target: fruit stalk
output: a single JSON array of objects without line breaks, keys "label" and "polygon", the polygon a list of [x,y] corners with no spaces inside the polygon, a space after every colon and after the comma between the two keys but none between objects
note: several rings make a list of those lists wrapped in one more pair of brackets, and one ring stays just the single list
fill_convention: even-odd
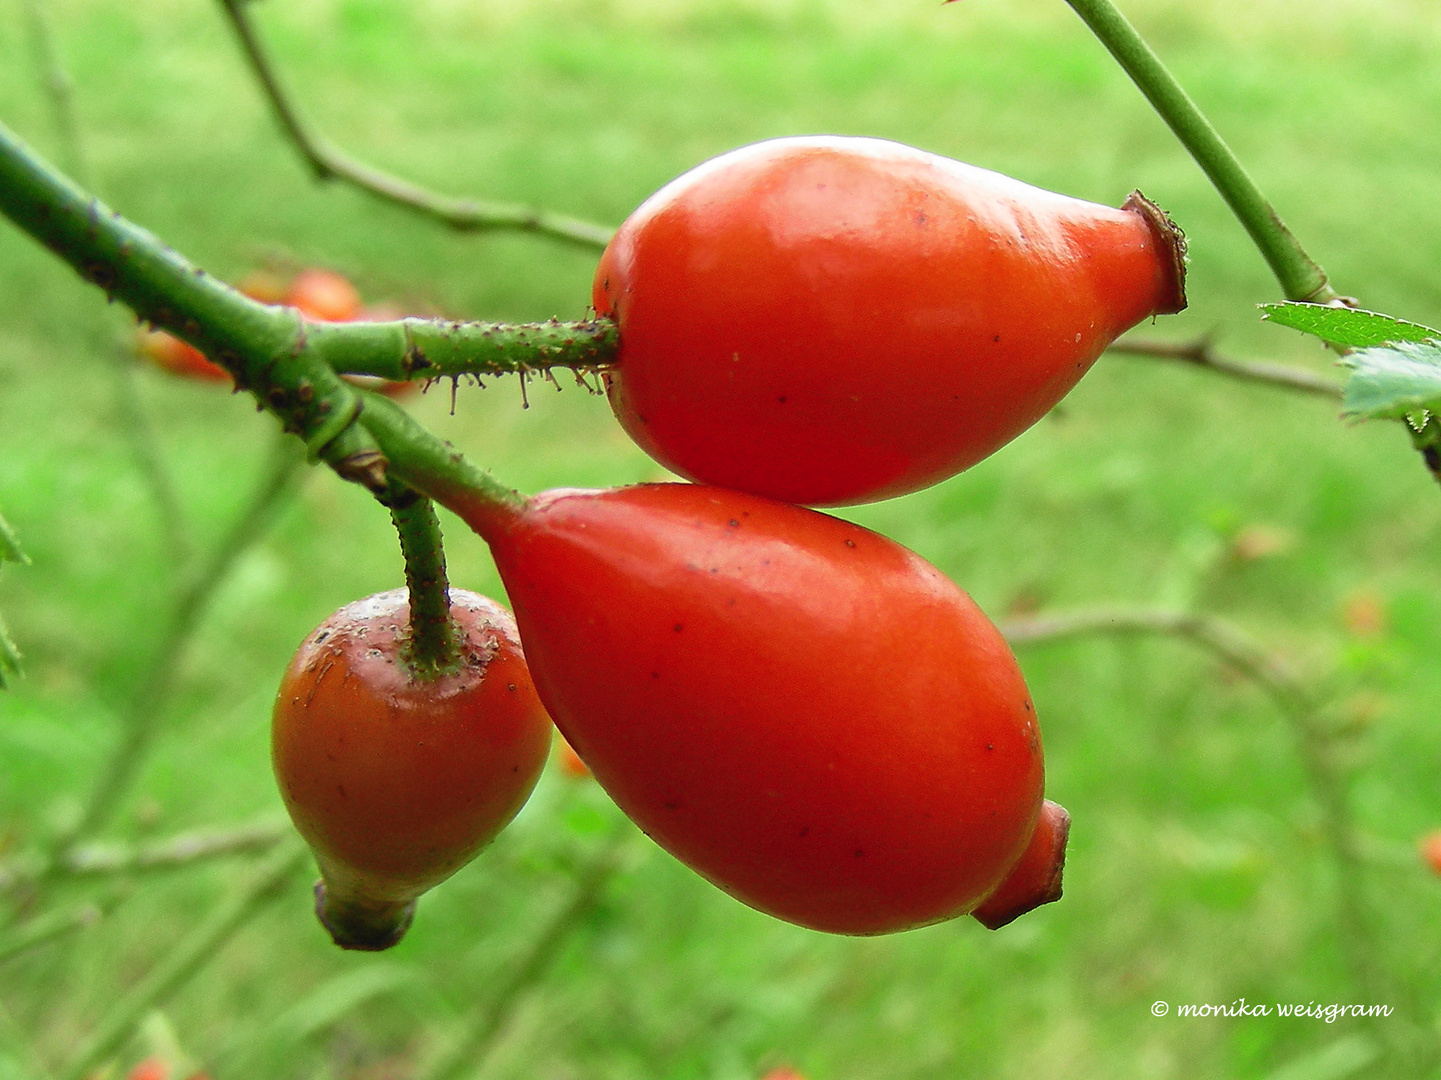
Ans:
[{"label": "fruit stalk", "polygon": [[1309,257],[1224,140],[1131,23],[1110,0],[1066,0],[1118,62],[1206,174],[1251,237],[1289,299],[1326,304],[1338,299],[1323,270]]},{"label": "fruit stalk", "polygon": [[454,669],[459,659],[456,629],[450,613],[449,587],[441,530],[431,501],[412,489],[392,481],[391,492],[385,499],[398,533],[404,560],[410,612],[409,640],[401,654],[413,678],[425,680]]}]

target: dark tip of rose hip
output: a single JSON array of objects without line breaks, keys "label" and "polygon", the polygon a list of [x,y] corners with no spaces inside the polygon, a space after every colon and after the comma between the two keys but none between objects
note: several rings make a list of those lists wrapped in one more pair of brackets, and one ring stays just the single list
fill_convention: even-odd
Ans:
[{"label": "dark tip of rose hip", "polygon": [[349,950],[374,952],[388,950],[402,939],[412,923],[416,905],[414,900],[404,903],[373,905],[334,902],[328,894],[325,881],[321,878],[314,886],[316,916],[337,946]]},{"label": "dark tip of rose hip", "polygon": [[1169,287],[1152,314],[1172,314],[1184,310],[1187,305],[1185,287],[1186,265],[1186,239],[1183,231],[1172,220],[1166,212],[1138,191],[1133,191],[1120,209],[1140,214],[1149,226],[1162,254],[1168,261]]},{"label": "dark tip of rose hip", "polygon": [[1066,850],[1071,820],[1064,808],[1048,800],[1044,804],[1035,830],[1024,854],[1008,878],[971,914],[988,929],[995,930],[1036,908],[1058,900],[1062,894],[1062,881]]}]

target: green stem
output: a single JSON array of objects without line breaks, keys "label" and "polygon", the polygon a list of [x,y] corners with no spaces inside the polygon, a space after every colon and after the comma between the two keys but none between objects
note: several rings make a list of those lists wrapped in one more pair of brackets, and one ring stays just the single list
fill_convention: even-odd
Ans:
[{"label": "green stem", "polygon": [[562,367],[589,370],[614,358],[615,328],[604,322],[507,328],[486,324],[404,320],[388,323],[335,325],[308,322],[295,310],[259,304],[202,271],[150,234],[100,204],[44,162],[8,130],[0,126],[0,211],[111,297],[127,304],[142,319],[178,335],[225,369],[290,431],[302,437],[312,454],[323,456],[341,476],[383,491],[384,477],[374,442],[355,421],[362,405],[358,392],[336,374],[336,369],[400,377],[416,374],[513,371]]},{"label": "green stem", "polygon": [[1310,258],[1273,209],[1229,147],[1129,21],[1110,0],[1066,0],[1120,64],[1200,166],[1253,239],[1288,299],[1326,304],[1338,299],[1321,268]]},{"label": "green stem", "polygon": [[307,349],[338,371],[397,380],[450,378],[466,375],[526,374],[564,367],[579,374],[603,369],[614,362],[618,341],[617,328],[611,319],[514,324],[408,318],[396,321],[310,324],[307,328]]},{"label": "green stem", "polygon": [[266,902],[280,893],[303,863],[306,851],[301,844],[289,844],[265,862],[244,885],[230,894],[144,978],[135,984],[93,1031],[60,1073],[59,1080],[81,1080],[97,1065],[120,1048],[146,1014],[166,1000],[216,956],[221,946],[252,918]]},{"label": "green stem", "polygon": [[251,0],[218,0],[234,30],[250,68],[270,104],[279,125],[320,181],[341,180],[381,199],[427,215],[459,231],[508,229],[532,232],[593,249],[604,249],[614,231],[604,226],[526,206],[455,198],[439,194],[355,160],[309,131],[291,103],[251,23],[247,8]]},{"label": "green stem", "polygon": [[403,655],[414,678],[429,679],[454,670],[460,658],[457,627],[450,614],[449,589],[441,530],[432,502],[411,489],[391,481],[392,495],[386,500],[399,536],[405,567],[410,613],[409,639]]},{"label": "green stem", "polygon": [[525,508],[526,499],[465,460],[457,451],[428,432],[399,407],[381,395],[366,392],[361,424],[382,449],[389,475],[418,490],[456,514],[479,535],[488,541]]}]

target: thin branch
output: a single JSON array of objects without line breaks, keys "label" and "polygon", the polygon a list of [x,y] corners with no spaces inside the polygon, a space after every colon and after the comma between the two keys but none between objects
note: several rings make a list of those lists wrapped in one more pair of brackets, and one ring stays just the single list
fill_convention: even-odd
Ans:
[{"label": "thin branch", "polygon": [[148,754],[173,691],[183,652],[215,593],[240,556],[261,537],[296,486],[304,461],[294,444],[286,439],[277,442],[270,467],[251,499],[197,573],[179,593],[168,623],[149,666],[123,712],[121,737],[104,770],[90,790],[87,803],[77,823],[57,846],[57,860],[61,863],[70,858],[77,841],[102,827],[114,812]]},{"label": "thin branch", "polygon": [[42,88],[51,108],[52,117],[69,173],[82,183],[90,184],[89,169],[75,113],[73,81],[60,61],[44,0],[23,0],[36,65]]},{"label": "thin branch", "polygon": [[1206,369],[1245,380],[1297,391],[1338,401],[1342,398],[1342,386],[1339,381],[1293,366],[1232,359],[1220,355],[1213,349],[1209,339],[1204,337],[1188,343],[1176,343],[1126,339],[1113,343],[1107,351],[1115,353],[1181,361]]},{"label": "thin branch", "polygon": [[420,1073],[421,1080],[458,1080],[479,1070],[495,1039],[521,1004],[523,993],[542,978],[569,939],[598,901],[608,881],[619,865],[631,835],[627,828],[612,836],[576,879],[569,899],[555,911],[526,952],[499,983],[457,1040],[427,1068]]},{"label": "thin branch", "polygon": [[[289,834],[290,828],[282,821],[262,821],[232,828],[190,831],[143,844],[95,843],[78,845],[56,857],[52,869],[54,873],[72,876],[99,876],[174,869],[215,858],[266,850]],[[15,859],[0,864],[0,893],[34,880],[43,868]]]},{"label": "thin branch", "polygon": [[252,24],[247,7],[250,0],[218,0],[234,30],[249,66],[272,108],[277,122],[319,181],[344,181],[381,199],[423,213],[458,231],[509,229],[532,232],[594,249],[604,249],[614,231],[607,227],[521,205],[467,200],[442,195],[353,159],[323,139],[310,132],[280,84],[280,80]]},{"label": "thin branch", "polygon": [[218,954],[222,946],[263,908],[264,904],[281,893],[303,863],[307,852],[302,844],[287,844],[237,888],[226,895],[208,917],[179,942],[142,980],[135,984],[96,1027],[60,1073],[59,1080],[81,1080],[98,1064],[121,1047],[147,1013],[165,1001]]},{"label": "thin branch", "polygon": [[1006,621],[999,629],[1014,646],[1094,634],[1156,634],[1180,638],[1212,653],[1252,680],[1269,694],[1290,722],[1305,769],[1322,812],[1324,836],[1338,870],[1336,926],[1358,987],[1373,1000],[1395,1000],[1384,985],[1384,975],[1374,958],[1378,955],[1373,922],[1361,891],[1366,862],[1363,843],[1350,809],[1345,776],[1334,760],[1330,733],[1318,717],[1320,702],[1307,685],[1278,657],[1233,625],[1212,616],[1169,610],[1095,609]]},{"label": "thin branch", "polygon": [[72,908],[49,912],[30,921],[4,939],[0,941],[0,963],[29,950],[96,923],[104,914],[102,906],[87,902]]}]

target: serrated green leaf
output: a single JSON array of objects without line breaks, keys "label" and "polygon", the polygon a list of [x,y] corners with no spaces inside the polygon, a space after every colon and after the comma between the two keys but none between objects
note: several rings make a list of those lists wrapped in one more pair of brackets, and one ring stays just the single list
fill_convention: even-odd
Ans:
[{"label": "serrated green leaf", "polygon": [[1334,344],[1354,348],[1363,348],[1399,342],[1421,342],[1441,340],[1441,331],[1420,324],[1365,310],[1287,301],[1260,305],[1264,319],[1305,332]]},{"label": "serrated green leaf", "polygon": [[1350,417],[1399,419],[1423,409],[1441,413],[1441,345],[1434,343],[1399,342],[1393,345],[1363,349],[1345,356],[1341,361],[1353,371],[1344,388],[1343,414]]},{"label": "serrated green leaf", "polygon": [[28,565],[29,560],[19,545],[18,539],[9,523],[0,514],[0,562],[10,561]]}]

